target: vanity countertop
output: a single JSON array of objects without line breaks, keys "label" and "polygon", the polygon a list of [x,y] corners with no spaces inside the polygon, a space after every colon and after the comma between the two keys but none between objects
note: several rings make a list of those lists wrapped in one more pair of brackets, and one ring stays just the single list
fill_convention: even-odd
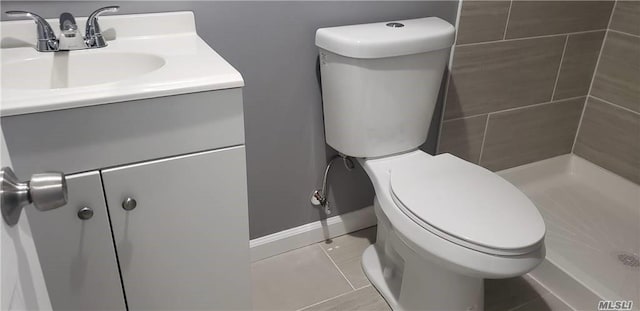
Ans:
[{"label": "vanity countertop", "polygon": [[[160,13],[104,16],[99,20],[108,44],[106,48],[80,50],[65,52],[39,52],[34,49],[36,26],[31,20],[10,21],[2,22],[1,46],[2,70],[2,81],[0,115],[6,116],[49,111],[197,92],[241,87],[245,84],[240,73],[200,38],[196,32],[194,16],[192,12]],[[66,74],[75,75],[64,79],[76,79],[79,86],[69,87],[61,86],[37,87],[38,81],[48,84],[66,70]],[[128,63],[133,67],[156,66],[148,72],[137,72],[128,77]],[[71,68],[75,59],[85,59],[80,69]],[[86,18],[77,18],[77,23],[82,34]],[[59,29],[57,20],[48,20],[54,29]],[[98,83],[83,83],[83,79],[107,81]],[[94,68],[86,59],[94,59],[98,62]],[[34,61],[23,72],[20,66]],[[118,76],[110,81],[102,76]],[[127,62],[118,62],[120,58]],[[45,68],[38,68],[42,63]]]}]

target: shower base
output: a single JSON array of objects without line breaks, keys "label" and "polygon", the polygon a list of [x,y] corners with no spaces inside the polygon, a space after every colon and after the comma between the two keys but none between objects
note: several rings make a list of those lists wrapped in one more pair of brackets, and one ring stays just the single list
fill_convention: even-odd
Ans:
[{"label": "shower base", "polygon": [[640,186],[616,175],[577,156],[569,154],[497,172],[526,193],[539,209],[546,223],[547,231],[545,240],[547,252],[546,258],[542,265],[529,274],[570,305],[577,310],[589,309],[596,310],[598,300],[632,300],[634,310],[640,307],[640,264],[638,260],[640,253]]}]

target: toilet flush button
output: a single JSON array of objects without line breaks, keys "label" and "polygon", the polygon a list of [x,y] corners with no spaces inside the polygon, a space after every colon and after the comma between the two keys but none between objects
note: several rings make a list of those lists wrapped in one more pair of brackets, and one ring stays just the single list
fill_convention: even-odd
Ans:
[{"label": "toilet flush button", "polygon": [[387,27],[396,28],[400,28],[405,26],[404,24],[396,22],[391,22],[386,24]]}]

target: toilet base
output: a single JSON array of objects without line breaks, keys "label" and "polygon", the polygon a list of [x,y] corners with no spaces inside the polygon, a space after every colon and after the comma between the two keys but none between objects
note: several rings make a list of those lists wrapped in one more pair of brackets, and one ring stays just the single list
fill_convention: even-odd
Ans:
[{"label": "toilet base", "polygon": [[374,245],[371,245],[366,248],[362,256],[362,267],[366,276],[372,284],[383,297],[392,310],[402,310],[399,306],[397,298],[391,290],[390,285],[384,280],[383,268],[381,264],[380,259]]},{"label": "toilet base", "polygon": [[419,256],[404,243],[389,225],[388,220],[377,209],[378,223],[377,241],[363,252],[362,267],[367,277],[393,310],[417,310],[480,311],[484,309],[484,283],[482,278],[466,276],[452,271],[441,265]]},{"label": "toilet base", "polygon": [[[372,284],[376,288],[392,309],[397,311],[416,310],[480,311],[484,309],[484,291],[483,280],[454,274],[439,267],[432,267],[441,271],[434,271],[428,267],[423,267],[421,271],[404,270],[407,274],[401,276],[395,275],[383,266],[383,260],[375,246],[371,245],[364,251],[362,259],[362,266],[365,274]],[[436,274],[429,273],[430,270]],[[427,275],[431,275],[427,280]]]}]

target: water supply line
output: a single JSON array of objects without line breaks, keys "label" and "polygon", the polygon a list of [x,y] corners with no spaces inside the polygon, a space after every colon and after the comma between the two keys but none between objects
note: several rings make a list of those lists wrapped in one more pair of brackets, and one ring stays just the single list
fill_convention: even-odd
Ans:
[{"label": "water supply line", "polygon": [[350,172],[355,166],[351,158],[347,156],[339,154],[332,157],[327,165],[323,175],[322,188],[313,191],[310,199],[312,204],[315,206],[322,206],[326,215],[330,215],[332,211],[331,211],[328,199],[327,187],[328,175],[334,161],[339,158],[342,158],[345,168]]}]

